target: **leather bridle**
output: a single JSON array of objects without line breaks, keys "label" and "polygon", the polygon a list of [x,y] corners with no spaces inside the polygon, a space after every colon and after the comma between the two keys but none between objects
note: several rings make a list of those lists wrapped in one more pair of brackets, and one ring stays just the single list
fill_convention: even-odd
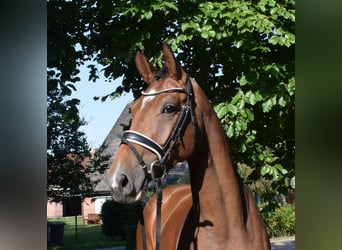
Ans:
[{"label": "leather bridle", "polygon": [[[186,94],[186,99],[185,103],[182,108],[181,113],[179,117],[176,125],[165,144],[162,146],[158,143],[149,137],[138,132],[133,130],[124,131],[121,137],[121,143],[128,145],[134,154],[142,168],[145,169],[152,179],[161,178],[166,175],[167,171],[168,159],[170,154],[174,148],[178,140],[182,137],[190,118],[194,129],[194,134],[196,134],[196,130],[197,126],[194,111],[194,101],[192,85],[189,77],[187,77],[186,85],[186,89],[180,88],[170,88],[152,93],[148,93],[142,92],[142,95],[147,96],[158,95],[164,93],[170,93],[177,92]],[[138,152],[133,144],[137,144],[154,153],[158,158],[149,165],[143,160],[141,156]],[[155,171],[156,166],[162,169],[162,175],[159,175],[160,171]]]},{"label": "leather bridle", "polygon": [[[167,173],[169,157],[177,142],[183,135],[186,127],[190,120],[192,124],[194,132],[194,145],[196,145],[196,139],[197,125],[194,110],[194,97],[193,88],[189,76],[187,76],[186,85],[186,89],[182,88],[171,88],[151,93],[142,92],[142,95],[147,96],[152,96],[164,93],[172,93],[177,92],[186,94],[186,99],[175,127],[171,133],[166,143],[162,146],[151,138],[133,130],[126,130],[121,137],[121,143],[127,145],[131,150],[133,152],[139,163],[146,173],[150,175],[152,179],[156,180],[157,189],[156,191],[157,195],[156,220],[156,250],[159,250],[160,244],[160,222],[161,216],[162,194],[162,185],[161,180]],[[152,152],[156,155],[158,159],[154,161],[149,165],[144,161],[133,144],[139,145]],[[143,246],[143,249],[147,250],[146,245],[144,223],[141,222]]]}]

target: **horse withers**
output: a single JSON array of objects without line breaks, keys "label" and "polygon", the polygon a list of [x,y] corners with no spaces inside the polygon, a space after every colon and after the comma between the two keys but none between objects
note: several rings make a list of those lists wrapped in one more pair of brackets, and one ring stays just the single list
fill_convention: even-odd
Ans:
[{"label": "horse withers", "polygon": [[160,240],[156,235],[158,228],[154,222],[156,218],[155,198],[148,202],[144,210],[144,238],[140,234],[140,225],[137,231],[137,249],[143,249],[142,242],[146,242],[147,249],[154,249],[155,245],[163,249],[233,249],[244,250],[271,249],[265,226],[251,192],[242,184],[231,159],[228,141],[222,126],[205,94],[195,80],[189,77],[176,60],[169,45],[163,44],[163,51],[164,67],[160,70],[155,69],[143,52],[137,51],[135,59],[137,69],[143,78],[149,85],[139,98],[131,106],[132,119],[130,129],[122,134],[122,143],[106,176],[106,180],[111,188],[114,199],[119,202],[130,203],[138,201],[142,198],[144,188],[151,179],[157,179],[166,174],[168,170],[178,162],[187,161],[189,166],[190,186],[177,185],[164,189],[161,210]]}]

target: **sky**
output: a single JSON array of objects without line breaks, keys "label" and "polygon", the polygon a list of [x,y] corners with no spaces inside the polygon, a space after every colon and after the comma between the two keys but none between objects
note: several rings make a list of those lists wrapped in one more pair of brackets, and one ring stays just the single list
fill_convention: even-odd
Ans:
[{"label": "sky", "polygon": [[113,100],[107,99],[104,103],[100,100],[94,101],[93,96],[103,96],[108,94],[115,90],[120,83],[121,79],[107,83],[104,76],[102,74],[96,82],[88,81],[88,70],[85,65],[80,68],[80,75],[81,81],[75,85],[77,90],[72,92],[71,98],[76,98],[80,100],[79,110],[80,112],[80,117],[85,119],[88,124],[79,129],[85,132],[88,142],[90,148],[97,148],[101,145],[120,115],[127,103],[133,100],[133,96],[132,93],[125,94]]}]

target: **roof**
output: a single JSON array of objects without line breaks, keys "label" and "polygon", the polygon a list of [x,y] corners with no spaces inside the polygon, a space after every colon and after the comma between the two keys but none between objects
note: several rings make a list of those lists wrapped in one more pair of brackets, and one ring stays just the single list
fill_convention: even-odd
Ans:
[{"label": "roof", "polygon": [[[131,120],[130,107],[129,109],[131,103],[128,103],[125,107],[109,133],[106,137],[102,145],[99,150],[100,151],[99,155],[100,159],[107,158],[102,164],[106,164],[108,169],[111,164],[120,145],[121,141],[119,135],[121,135],[124,130],[128,129]],[[108,194],[110,191],[109,186],[105,183],[104,178],[104,174],[96,173],[90,177],[92,181],[95,181],[101,179],[97,184],[93,190],[97,193],[101,193]]]},{"label": "roof", "polygon": [[130,124],[131,118],[130,108],[129,108],[131,103],[128,103],[123,110],[121,114],[116,122],[105,139],[103,145],[102,144],[103,150],[102,154],[105,155],[110,155],[109,162],[112,162],[119,147],[121,142],[120,137],[120,136],[123,132],[123,131],[128,129]]}]

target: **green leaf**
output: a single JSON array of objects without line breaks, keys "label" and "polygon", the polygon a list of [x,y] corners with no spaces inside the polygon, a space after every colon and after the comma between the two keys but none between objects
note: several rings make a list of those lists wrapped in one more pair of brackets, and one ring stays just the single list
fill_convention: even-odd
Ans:
[{"label": "green leaf", "polygon": [[285,40],[287,40],[282,36],[281,35],[278,39],[279,46],[280,45],[284,45],[285,44]]},{"label": "green leaf", "polygon": [[236,134],[239,135],[241,130],[241,125],[239,120],[237,120],[234,122],[235,130]]},{"label": "green leaf", "polygon": [[202,38],[207,39],[209,37],[209,33],[208,30],[202,30],[201,33]]},{"label": "green leaf", "polygon": [[252,143],[255,141],[256,137],[253,135],[249,135],[248,137],[247,135],[246,142],[247,144]]},{"label": "green leaf", "polygon": [[121,97],[121,94],[117,92],[112,92],[110,95],[110,100],[113,100],[117,98]]},{"label": "green leaf", "polygon": [[239,112],[238,111],[237,107],[229,103],[227,106],[227,110],[233,114],[234,115],[235,115]]},{"label": "green leaf", "polygon": [[243,142],[240,147],[240,151],[243,153],[247,151],[247,148],[245,144]]},{"label": "green leaf", "polygon": [[284,169],[280,169],[280,171],[282,175],[285,175],[289,172],[287,170],[283,168]]},{"label": "green leaf", "polygon": [[239,112],[240,114],[244,119],[247,118],[247,113],[245,109],[241,109]]},{"label": "green leaf", "polygon": [[218,118],[221,119],[227,115],[228,111],[228,106],[223,103],[222,107],[220,107],[217,113]]},{"label": "green leaf", "polygon": [[218,111],[226,104],[222,102],[223,103],[220,103],[215,106],[214,107],[215,112],[218,113]]},{"label": "green leaf", "polygon": [[212,30],[212,26],[208,24],[204,25],[202,28],[202,30],[206,30],[207,31]]},{"label": "green leaf", "polygon": [[144,17],[148,20],[152,18],[153,14],[152,11],[148,11],[144,13]]},{"label": "green leaf", "polygon": [[279,42],[278,43],[279,37],[277,36],[270,36],[272,37],[268,40],[269,42],[270,43],[274,45],[278,44]]},{"label": "green leaf", "polygon": [[255,98],[256,102],[262,101],[263,99],[262,95],[257,91],[256,93],[255,91]]},{"label": "green leaf", "polygon": [[262,104],[262,108],[264,113],[266,113],[270,111],[275,104],[276,100],[274,99],[277,97],[273,97],[269,99]]},{"label": "green leaf", "polygon": [[260,5],[259,7],[261,11],[261,12],[265,12],[266,10],[265,6],[264,5]]},{"label": "green leaf", "polygon": [[279,173],[277,169],[275,168],[271,168],[271,173],[270,173],[273,177],[276,181],[279,177]]},{"label": "green leaf", "polygon": [[254,116],[253,112],[248,109],[246,109],[247,117],[249,121],[254,121]]},{"label": "green leaf", "polygon": [[290,181],[290,185],[292,189],[295,189],[295,176],[293,176]]},{"label": "green leaf", "polygon": [[237,24],[237,28],[239,28],[239,29],[243,26],[245,22],[242,20],[240,20]]},{"label": "green leaf", "polygon": [[276,13],[277,13],[279,8],[275,7],[276,8],[271,8],[270,13],[272,15]]},{"label": "green leaf", "polygon": [[174,10],[178,12],[178,7],[172,3],[171,2],[163,1],[162,3],[163,5],[168,7],[169,8]]},{"label": "green leaf", "polygon": [[272,106],[272,103],[270,99],[269,99],[260,106],[262,106],[262,110],[265,114],[266,113],[271,110]]},{"label": "green leaf", "polygon": [[281,172],[282,175],[286,175],[288,172],[282,165],[278,163],[279,164],[275,164],[274,167]]},{"label": "green leaf", "polygon": [[247,121],[241,117],[240,116],[238,120],[242,131],[248,130],[247,129]]},{"label": "green leaf", "polygon": [[183,32],[187,30],[188,29],[193,29],[197,30],[201,27],[200,26],[199,24],[192,21],[188,23],[184,23],[181,25],[181,29]]},{"label": "green leaf", "polygon": [[216,33],[214,30],[209,30],[208,33],[209,37],[215,37]]},{"label": "green leaf", "polygon": [[294,93],[295,91],[295,80],[293,76],[291,79],[290,78],[287,86],[287,89],[291,97]]},{"label": "green leaf", "polygon": [[278,104],[283,107],[285,107],[287,102],[286,101],[283,96],[281,96],[278,101]]},{"label": "green leaf", "polygon": [[252,105],[255,105],[260,99],[260,95],[256,94],[251,91],[249,91],[245,94],[245,98],[246,102]]},{"label": "green leaf", "polygon": [[244,109],[245,105],[245,102],[242,98],[238,104],[238,109]]},{"label": "green leaf", "polygon": [[232,138],[234,134],[234,130],[232,124],[230,124],[227,131],[227,136],[230,138]]},{"label": "green leaf", "polygon": [[242,91],[239,91],[232,99],[230,103],[234,105],[235,104],[241,99],[242,95]]},{"label": "green leaf", "polygon": [[246,77],[247,76],[242,76],[240,79],[240,83],[239,81],[241,87],[242,86],[243,86],[247,84],[248,83]]},{"label": "green leaf", "polygon": [[261,176],[265,176],[266,174],[270,173],[271,168],[267,165],[263,165],[265,166],[262,166],[260,172]]},{"label": "green leaf", "polygon": [[274,0],[269,0],[268,3],[269,6],[274,7],[276,5],[276,1]]}]

